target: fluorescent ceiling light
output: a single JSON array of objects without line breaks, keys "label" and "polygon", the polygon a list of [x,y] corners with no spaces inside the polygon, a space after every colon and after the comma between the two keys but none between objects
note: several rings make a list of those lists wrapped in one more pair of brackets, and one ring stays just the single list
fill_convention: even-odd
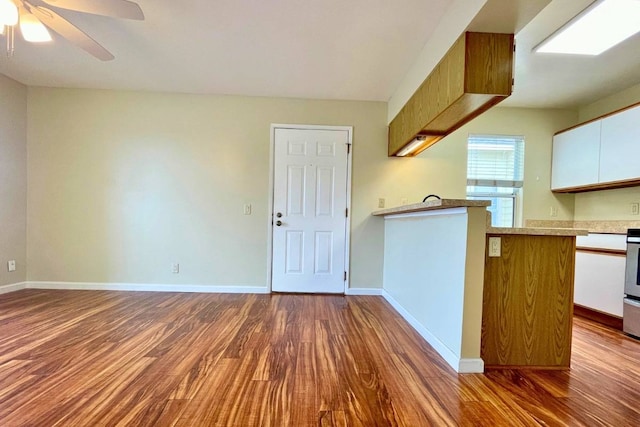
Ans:
[{"label": "fluorescent ceiling light", "polygon": [[31,42],[45,42],[53,40],[46,27],[38,20],[36,16],[30,13],[22,13],[20,17],[20,29],[25,40]]},{"label": "fluorescent ceiling light", "polygon": [[534,51],[544,53],[557,53],[591,55],[598,55],[640,31],[640,0],[601,0],[595,2],[536,47]]},{"label": "fluorescent ceiling light", "polygon": [[403,157],[415,151],[425,142],[427,136],[419,135],[418,136],[397,153],[397,156]]},{"label": "fluorescent ceiling light", "polygon": [[18,10],[15,4],[10,0],[0,0],[0,25],[5,26],[3,25],[12,26],[18,24]]}]

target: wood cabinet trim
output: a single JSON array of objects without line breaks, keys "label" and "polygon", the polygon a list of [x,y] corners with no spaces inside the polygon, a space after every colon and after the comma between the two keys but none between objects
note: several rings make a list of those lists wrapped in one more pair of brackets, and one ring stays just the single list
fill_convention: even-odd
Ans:
[{"label": "wood cabinet trim", "polygon": [[599,323],[613,328],[622,331],[623,327],[623,321],[622,317],[617,316],[594,309],[577,304],[574,304],[574,314],[577,316],[592,320]]},{"label": "wood cabinet trim", "polygon": [[550,190],[554,193],[576,193],[592,191],[597,190],[608,189],[612,189],[632,187],[640,185],[640,176],[639,178],[627,180],[601,183],[582,186],[561,188]]},{"label": "wood cabinet trim", "polygon": [[595,248],[591,247],[577,246],[576,249],[577,252],[581,252],[598,254],[616,256],[626,257],[626,250],[622,249]]}]

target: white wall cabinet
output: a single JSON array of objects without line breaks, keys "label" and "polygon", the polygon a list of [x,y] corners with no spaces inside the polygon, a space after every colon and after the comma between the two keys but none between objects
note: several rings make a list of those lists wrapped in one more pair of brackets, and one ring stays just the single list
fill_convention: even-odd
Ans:
[{"label": "white wall cabinet", "polygon": [[640,107],[636,107],[602,119],[600,147],[600,182],[610,182],[640,178]]},{"label": "white wall cabinet", "polygon": [[555,135],[553,139],[553,148],[551,190],[561,192],[584,191],[633,185],[640,185],[640,164],[637,160],[640,156],[640,105],[633,107],[588,123]]},{"label": "white wall cabinet", "polygon": [[552,190],[566,188],[583,186],[598,182],[599,176],[599,163],[601,119],[556,135],[553,140],[552,171],[551,186]]}]

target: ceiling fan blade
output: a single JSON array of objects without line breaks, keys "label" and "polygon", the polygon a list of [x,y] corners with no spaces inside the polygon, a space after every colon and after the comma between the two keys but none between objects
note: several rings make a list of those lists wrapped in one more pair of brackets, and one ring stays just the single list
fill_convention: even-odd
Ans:
[{"label": "ceiling fan blade", "polygon": [[31,6],[30,10],[43,24],[63,37],[73,44],[81,48],[95,57],[103,61],[108,61],[114,59],[114,56],[102,46],[81,30],[63,18],[52,11],[46,8],[38,6]]},{"label": "ceiling fan blade", "polygon": [[144,20],[144,13],[138,4],[134,2],[125,0],[43,0],[43,2],[49,5],[65,9],[99,15],[127,19],[140,20]]}]

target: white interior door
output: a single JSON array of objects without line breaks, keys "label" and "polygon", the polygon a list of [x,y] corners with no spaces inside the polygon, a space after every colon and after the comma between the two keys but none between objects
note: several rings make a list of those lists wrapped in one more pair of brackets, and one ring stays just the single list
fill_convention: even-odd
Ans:
[{"label": "white interior door", "polygon": [[343,293],[345,288],[345,264],[347,221],[347,169],[349,150],[349,134],[348,130],[300,129],[275,128],[274,137],[274,186],[272,251],[272,290],[280,292]]}]

